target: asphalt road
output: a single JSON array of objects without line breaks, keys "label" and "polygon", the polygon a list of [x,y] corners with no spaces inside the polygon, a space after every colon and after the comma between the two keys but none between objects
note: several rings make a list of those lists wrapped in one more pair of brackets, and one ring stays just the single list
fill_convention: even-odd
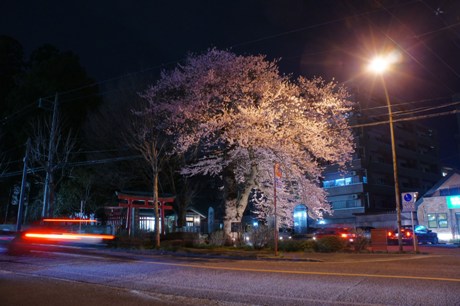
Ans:
[{"label": "asphalt road", "polygon": [[226,257],[183,257],[135,252],[91,251],[67,253],[34,252],[28,255],[16,257],[0,254],[0,305],[222,305],[460,305],[460,249],[433,249],[419,254],[305,254],[292,260],[274,260],[269,258],[261,260],[237,260]]}]

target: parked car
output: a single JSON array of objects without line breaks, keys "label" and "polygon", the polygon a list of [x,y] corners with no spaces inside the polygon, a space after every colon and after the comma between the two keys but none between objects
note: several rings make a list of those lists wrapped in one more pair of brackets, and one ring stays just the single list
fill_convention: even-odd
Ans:
[{"label": "parked car", "polygon": [[314,240],[318,240],[325,237],[329,237],[333,236],[341,238],[350,243],[353,243],[357,237],[355,231],[349,228],[320,228],[314,233],[313,238]]},{"label": "parked car", "polygon": [[291,240],[292,238],[293,233],[292,232],[290,229],[279,229],[278,239],[281,240]]},{"label": "parked car", "polygon": [[356,227],[356,232],[357,236],[361,236],[369,240],[371,239],[371,231],[376,228],[369,226],[358,226],[360,227]]},{"label": "parked car", "polygon": [[292,237],[293,240],[309,240],[313,239],[314,234],[312,233],[300,233],[296,234],[293,234]]},{"label": "parked car", "polygon": [[418,243],[427,244],[425,243],[438,244],[439,242],[438,238],[437,233],[436,233],[422,225],[416,225],[415,228],[415,234],[417,238]]},{"label": "parked car", "polygon": [[[409,245],[413,243],[412,237],[413,235],[412,230],[402,227],[401,230],[401,238],[402,244]],[[392,230],[388,231],[387,237],[387,241],[388,245],[398,245],[399,243],[398,241],[400,233],[399,233],[398,229],[394,229],[396,230]]]},{"label": "parked car", "polygon": [[[421,244],[431,243],[432,244],[438,244],[439,240],[438,239],[437,233],[434,232],[421,225],[415,225],[415,233],[418,243]],[[402,244],[413,244],[413,238],[414,232],[411,226],[404,226],[401,228],[402,240]],[[399,234],[397,228],[396,230],[388,232],[387,238],[388,244],[394,245],[398,245],[398,240]]]}]

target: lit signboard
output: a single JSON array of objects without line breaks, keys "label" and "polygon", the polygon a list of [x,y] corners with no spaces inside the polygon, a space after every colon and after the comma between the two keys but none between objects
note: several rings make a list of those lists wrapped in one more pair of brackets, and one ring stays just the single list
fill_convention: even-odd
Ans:
[{"label": "lit signboard", "polygon": [[460,195],[456,195],[454,196],[448,196],[446,197],[447,207],[450,209],[460,209]]}]

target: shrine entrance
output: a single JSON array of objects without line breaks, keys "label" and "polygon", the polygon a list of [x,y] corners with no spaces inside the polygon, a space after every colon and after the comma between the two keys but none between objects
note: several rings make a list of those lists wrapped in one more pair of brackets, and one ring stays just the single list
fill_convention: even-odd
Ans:
[{"label": "shrine entrance", "polygon": [[[148,209],[150,210],[154,210],[153,196],[143,195],[137,194],[117,193],[118,201],[119,202],[118,207],[127,208],[125,228],[126,228],[130,236],[134,231],[133,224],[137,224],[139,228],[151,228],[148,224],[148,220],[143,220],[143,222],[140,222],[139,217],[139,211]],[[158,203],[160,222],[160,233],[164,235],[165,233],[165,221],[166,211],[173,211],[172,205],[167,204],[173,203],[175,198],[172,196],[168,197],[158,197]],[[157,222],[153,217],[153,222]]]}]

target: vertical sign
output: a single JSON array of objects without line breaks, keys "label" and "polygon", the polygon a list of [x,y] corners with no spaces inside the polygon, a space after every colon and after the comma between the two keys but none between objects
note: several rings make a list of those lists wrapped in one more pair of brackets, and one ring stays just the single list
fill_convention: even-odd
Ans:
[{"label": "vertical sign", "polygon": [[416,192],[409,192],[407,193],[403,193],[401,194],[402,198],[402,211],[405,212],[410,212],[411,218],[411,224],[413,231],[413,243],[414,251],[418,253],[418,246],[417,237],[414,230],[415,229],[414,225],[414,221],[413,214],[416,210],[415,203],[417,199],[418,193]]},{"label": "vertical sign", "polygon": [[213,207],[209,207],[208,212],[208,232],[209,234],[213,232],[214,230],[214,211]]},{"label": "vertical sign", "polygon": [[277,209],[276,200],[277,196],[276,195],[276,191],[277,187],[281,185],[281,180],[282,174],[279,163],[275,163],[274,166],[274,224],[274,234],[275,256],[277,256],[278,252],[278,234],[277,213]]},{"label": "vertical sign", "polygon": [[416,211],[415,206],[415,201],[416,203],[418,193],[416,192],[406,192],[408,193],[403,193],[401,194],[402,198],[402,211],[407,212],[412,212]]}]

